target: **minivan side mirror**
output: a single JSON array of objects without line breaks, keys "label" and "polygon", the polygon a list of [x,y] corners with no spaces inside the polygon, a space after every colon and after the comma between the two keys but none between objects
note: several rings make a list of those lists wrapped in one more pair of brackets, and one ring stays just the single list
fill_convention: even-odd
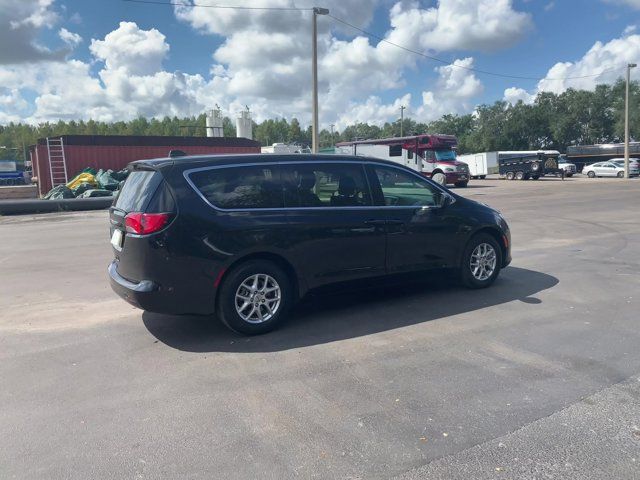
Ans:
[{"label": "minivan side mirror", "polygon": [[437,206],[441,208],[444,208],[451,204],[453,199],[450,195],[444,192],[440,193],[437,199]]}]

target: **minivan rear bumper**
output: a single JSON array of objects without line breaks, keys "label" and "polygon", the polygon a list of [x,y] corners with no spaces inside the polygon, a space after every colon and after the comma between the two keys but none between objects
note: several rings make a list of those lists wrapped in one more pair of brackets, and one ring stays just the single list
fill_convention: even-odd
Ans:
[{"label": "minivan rear bumper", "polygon": [[183,289],[177,289],[173,286],[167,285],[150,280],[141,280],[137,282],[126,279],[117,272],[118,261],[114,259],[108,267],[111,289],[119,296],[130,304],[145,311],[157,313],[181,315],[185,314],[206,315],[212,314],[215,308],[214,303],[215,297],[212,292],[207,296],[203,295],[192,285],[188,285]]},{"label": "minivan rear bumper", "polygon": [[161,308],[162,300],[162,295],[157,284],[150,280],[143,280],[137,283],[128,280],[121,276],[117,271],[118,261],[113,261],[108,268],[111,287],[119,296],[132,305],[144,310],[155,311]]}]

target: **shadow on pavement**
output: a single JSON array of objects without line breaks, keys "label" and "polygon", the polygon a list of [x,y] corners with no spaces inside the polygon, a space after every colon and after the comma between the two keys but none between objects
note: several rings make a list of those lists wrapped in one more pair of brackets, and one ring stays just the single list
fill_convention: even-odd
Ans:
[{"label": "shadow on pavement", "polygon": [[451,281],[444,281],[440,278],[428,278],[417,281],[397,283],[383,287],[352,289],[335,293],[323,292],[308,296],[292,311],[292,318],[277,331],[257,337],[243,337],[230,331],[214,318],[194,316],[175,316],[144,312],[142,316],[145,327],[159,340],[169,346],[183,351],[200,352],[226,351],[231,352],[269,352],[314,345],[372,334],[397,328],[466,313],[516,300],[535,305],[543,302],[534,296],[538,293],[555,286],[559,282],[557,278],[540,272],[514,267],[509,267],[502,271],[501,275],[491,288],[480,290],[469,290],[453,285]]}]

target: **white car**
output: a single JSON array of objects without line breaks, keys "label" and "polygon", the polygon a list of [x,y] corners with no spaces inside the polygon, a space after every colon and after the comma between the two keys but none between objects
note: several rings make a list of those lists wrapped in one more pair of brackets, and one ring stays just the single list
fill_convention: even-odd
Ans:
[{"label": "white car", "polygon": [[[635,168],[636,168],[640,169],[640,160],[637,159],[639,158],[629,158],[629,163],[630,169]],[[624,168],[624,162],[625,162],[624,158],[614,158],[610,161],[613,163]]]},{"label": "white car", "polygon": [[[583,167],[582,173],[587,175],[589,178],[600,177],[624,177],[624,165],[620,166],[619,164],[612,162],[599,162]],[[640,174],[640,171],[638,165],[632,166],[630,163],[629,170],[630,176],[635,176]]]}]

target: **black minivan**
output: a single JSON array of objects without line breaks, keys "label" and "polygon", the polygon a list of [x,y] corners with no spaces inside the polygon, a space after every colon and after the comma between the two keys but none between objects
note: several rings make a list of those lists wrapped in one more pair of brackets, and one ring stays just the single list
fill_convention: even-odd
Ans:
[{"label": "black minivan", "polygon": [[229,328],[248,335],[269,332],[285,319],[292,305],[309,290],[331,283],[433,269],[455,269],[465,287],[476,288],[488,287],[511,260],[509,227],[499,212],[479,203],[463,198],[404,166],[374,158],[327,155],[256,155],[200,156],[137,161],[129,165],[131,172],[110,210],[111,241],[115,258],[108,269],[113,290],[131,304],[147,311],[174,314],[216,314]]}]

